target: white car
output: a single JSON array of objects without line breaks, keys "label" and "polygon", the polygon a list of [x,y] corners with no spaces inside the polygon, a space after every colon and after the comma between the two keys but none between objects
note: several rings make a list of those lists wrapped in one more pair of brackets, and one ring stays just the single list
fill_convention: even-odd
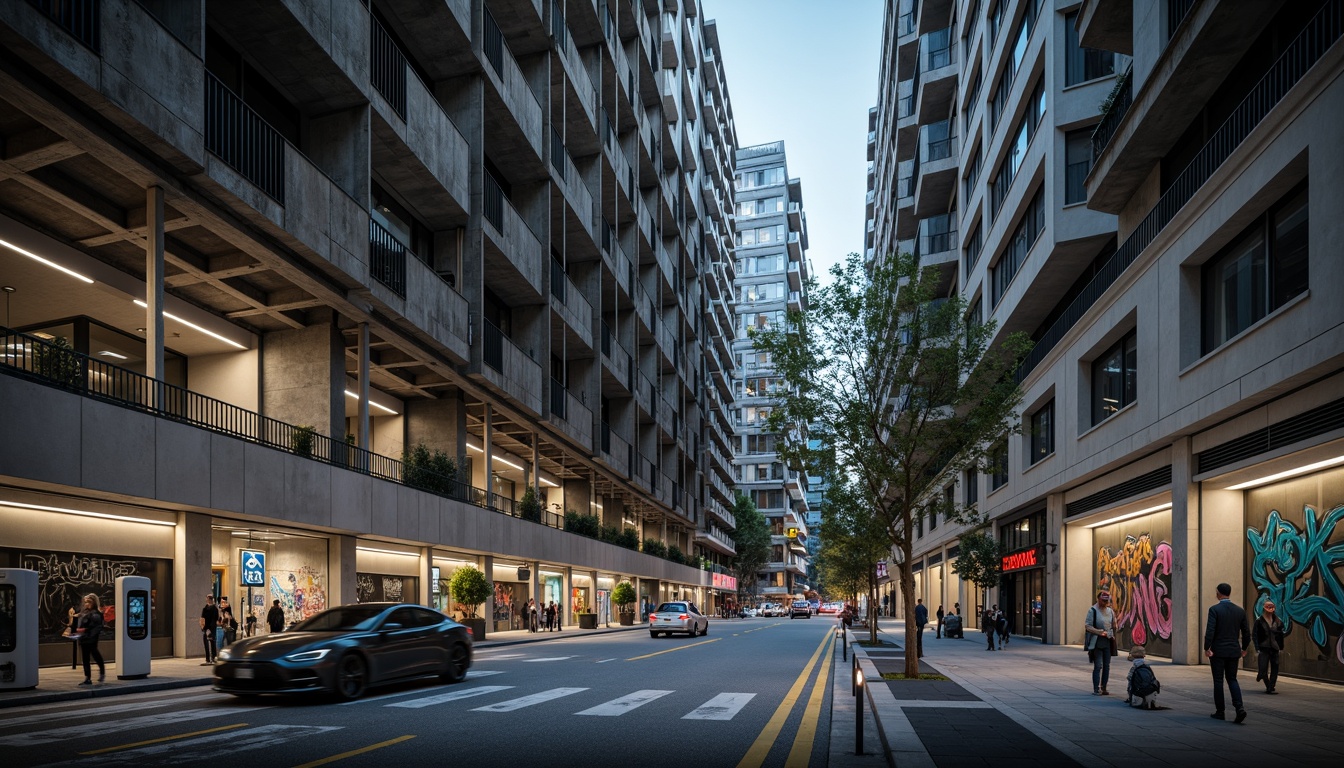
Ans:
[{"label": "white car", "polygon": [[688,601],[664,602],[649,616],[649,628],[651,636],[655,638],[662,634],[670,635],[675,632],[685,633],[690,637],[707,634],[708,630],[708,618],[699,612],[695,604]]}]

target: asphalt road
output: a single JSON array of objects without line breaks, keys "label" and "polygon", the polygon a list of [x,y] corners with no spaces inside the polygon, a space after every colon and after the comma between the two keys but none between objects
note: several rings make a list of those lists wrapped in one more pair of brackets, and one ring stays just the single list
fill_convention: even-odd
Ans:
[{"label": "asphalt road", "polygon": [[343,767],[396,765],[654,767],[826,765],[829,748],[830,717],[829,674],[834,621],[813,619],[712,620],[708,636],[659,638],[637,631],[487,649],[478,654],[466,682],[445,686],[431,678],[372,691],[356,702],[341,703],[326,697],[267,697],[240,699],[201,688],[8,709],[0,715],[0,753],[4,766],[67,765],[107,767],[191,764],[246,767],[339,765]]}]

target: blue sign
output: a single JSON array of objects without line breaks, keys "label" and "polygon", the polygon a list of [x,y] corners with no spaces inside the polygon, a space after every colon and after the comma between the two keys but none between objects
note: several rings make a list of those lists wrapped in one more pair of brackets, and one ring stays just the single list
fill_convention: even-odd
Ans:
[{"label": "blue sign", "polygon": [[265,561],[266,553],[262,551],[248,550],[244,549],[240,551],[241,573],[241,585],[245,587],[265,587]]}]

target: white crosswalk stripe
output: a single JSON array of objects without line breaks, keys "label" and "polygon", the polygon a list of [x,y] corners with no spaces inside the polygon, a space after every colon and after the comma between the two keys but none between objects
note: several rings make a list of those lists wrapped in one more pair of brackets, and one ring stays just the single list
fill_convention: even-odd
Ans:
[{"label": "white crosswalk stripe", "polygon": [[410,708],[421,708],[510,689],[513,686],[480,686],[473,688],[460,688],[449,692],[407,701],[393,703],[385,705],[389,707]]},{"label": "white crosswalk stripe", "polygon": [[555,688],[542,692],[477,708],[471,711],[500,712],[508,712],[589,690],[588,688]]},{"label": "white crosswalk stripe", "polygon": [[95,755],[48,765],[53,766],[94,766],[101,768],[124,765],[131,766],[171,765],[207,763],[225,753],[231,759],[245,751],[273,748],[285,743],[341,729],[337,726],[318,726],[273,724],[238,730],[234,730],[178,741],[155,744],[128,750]]},{"label": "white crosswalk stripe", "polygon": [[100,706],[0,719],[0,728],[8,728],[24,726],[34,723],[49,723],[54,721],[103,716],[109,714],[119,715],[132,711],[156,708],[179,704],[183,702],[219,698],[219,694],[211,693],[176,698],[167,700],[156,700],[129,702]]},{"label": "white crosswalk stripe", "polygon": [[576,713],[578,715],[603,716],[620,716],[638,707],[674,692],[670,690],[641,690],[630,694]]},{"label": "white crosswalk stripe", "polygon": [[549,657],[529,659],[524,659],[522,663],[531,663],[546,662],[566,660],[573,658],[573,656],[564,656],[560,657]]},{"label": "white crosswalk stripe", "polygon": [[[413,695],[423,693],[424,690],[412,689],[363,698],[341,703],[337,706],[349,706],[381,701],[388,699]],[[501,674],[503,670],[472,670],[467,673],[465,680],[471,680]]]},{"label": "white crosswalk stripe", "polygon": [[718,720],[723,721],[730,720],[755,697],[755,693],[721,693],[686,715],[681,719],[700,720]]},{"label": "white crosswalk stripe", "polygon": [[[238,714],[238,710],[226,707],[188,709],[123,719],[68,726],[0,737],[0,746],[30,746],[101,735],[116,732],[132,732],[138,729],[194,720]],[[248,709],[250,713],[271,707],[253,707]]]}]

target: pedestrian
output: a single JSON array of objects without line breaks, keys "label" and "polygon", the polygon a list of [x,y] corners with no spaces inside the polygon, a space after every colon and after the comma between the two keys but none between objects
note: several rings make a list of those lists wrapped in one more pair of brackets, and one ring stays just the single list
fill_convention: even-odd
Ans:
[{"label": "pedestrian", "polygon": [[1282,649],[1286,630],[1283,621],[1275,614],[1276,606],[1272,601],[1266,601],[1261,615],[1257,620],[1253,629],[1258,661],[1258,673],[1255,681],[1264,681],[1267,694],[1277,694],[1276,687],[1279,665],[1279,654]]},{"label": "pedestrian", "polygon": [[221,596],[218,608],[220,613],[220,625],[223,631],[224,646],[229,645],[236,641],[236,637],[238,624],[233,614],[233,610],[229,604],[227,596]]},{"label": "pedestrian", "polygon": [[1007,614],[996,607],[996,630],[999,637],[1000,649],[1003,649],[1008,643],[1010,635],[1010,628]]},{"label": "pedestrian", "polygon": [[280,605],[280,601],[275,599],[272,606],[268,611],[266,619],[268,627],[270,633],[278,633],[283,631],[285,618],[283,610]]},{"label": "pedestrian", "polygon": [[1128,656],[1131,666],[1127,674],[1127,703],[1132,706],[1147,709],[1158,709],[1156,697],[1160,690],[1160,685],[1153,670],[1146,662],[1146,649],[1142,644],[1134,646]]},{"label": "pedestrian", "polygon": [[1227,684],[1235,711],[1235,722],[1240,724],[1246,719],[1247,713],[1243,706],[1241,690],[1236,679],[1237,670],[1250,644],[1251,635],[1245,611],[1230,600],[1231,586],[1221,582],[1217,587],[1218,602],[1209,608],[1203,645],[1206,655],[1209,659],[1214,682],[1214,696],[1215,710],[1210,717],[1225,721],[1223,682]]},{"label": "pedestrian", "polygon": [[554,601],[550,601],[546,607],[545,620],[545,625],[546,631],[553,631],[556,617],[556,609]]},{"label": "pedestrian", "polygon": [[246,637],[253,637],[256,633],[257,618],[254,609],[249,609],[247,616],[246,616],[244,629]]},{"label": "pedestrian", "polygon": [[884,594],[882,598],[882,614],[885,616],[890,616],[890,594]]},{"label": "pedestrian", "polygon": [[1110,605],[1111,596],[1108,591],[1103,590],[1098,593],[1096,603],[1088,610],[1085,625],[1085,632],[1088,636],[1085,646],[1093,666],[1093,695],[1109,695],[1107,688],[1109,678],[1110,658],[1119,654],[1115,641],[1115,614]]},{"label": "pedestrian", "polygon": [[210,665],[214,663],[217,650],[216,630],[218,626],[219,616],[219,611],[215,604],[214,594],[207,594],[206,602],[201,612],[199,622],[205,648],[206,661],[201,665]]},{"label": "pedestrian", "polygon": [[534,598],[530,598],[528,605],[528,617],[529,631],[533,633],[538,632],[539,618],[539,612],[538,607]]},{"label": "pedestrian", "polygon": [[952,612],[953,614],[960,615],[960,606],[959,602],[954,602],[954,608]]},{"label": "pedestrian", "polygon": [[995,634],[996,634],[994,608],[987,608],[982,612],[981,619],[982,631],[986,634],[987,640],[987,651],[995,651]]},{"label": "pedestrian", "polygon": [[921,598],[917,598],[917,604],[914,610],[915,614],[915,621],[917,629],[917,657],[923,657],[922,646],[922,637],[925,625],[928,623],[928,611]]},{"label": "pedestrian", "polygon": [[98,683],[105,681],[105,661],[97,646],[105,623],[99,599],[95,594],[90,593],[83,598],[82,605],[83,610],[76,618],[73,636],[79,644],[85,676],[82,686],[92,685],[91,672],[91,661],[96,661],[99,669]]},{"label": "pedestrian", "polygon": [[941,639],[942,636],[944,616],[946,615],[942,604],[940,604],[936,612],[937,623],[936,630],[936,639]]}]

